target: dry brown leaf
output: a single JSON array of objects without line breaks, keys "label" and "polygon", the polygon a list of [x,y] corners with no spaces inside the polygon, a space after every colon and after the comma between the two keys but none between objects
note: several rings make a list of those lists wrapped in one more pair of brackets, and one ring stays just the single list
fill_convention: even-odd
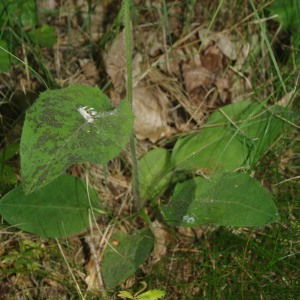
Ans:
[{"label": "dry brown leaf", "polygon": [[216,73],[222,70],[223,66],[222,59],[223,61],[223,56],[219,48],[215,46],[211,46],[207,48],[204,53],[203,56],[200,57],[202,66],[212,73]]},{"label": "dry brown leaf", "polygon": [[200,239],[202,236],[203,232],[203,228],[199,226],[199,227],[192,228],[186,227],[179,227],[177,228],[177,232],[181,235],[180,240],[181,240],[185,242],[192,242],[196,239]]},{"label": "dry brown leaf", "polygon": [[162,92],[160,88],[156,86],[150,86],[146,87],[138,87],[134,88],[133,93],[133,111],[135,115],[135,133],[138,139],[148,139],[154,143],[161,138],[170,135],[171,130],[167,124],[168,110],[168,98],[166,94]]},{"label": "dry brown leaf", "polygon": [[234,42],[232,40],[229,36],[222,33],[218,33],[217,35],[216,33],[215,40],[216,44],[225,56],[232,60],[237,60],[238,53],[240,49],[240,43]]},{"label": "dry brown leaf", "polygon": [[[125,97],[126,85],[126,56],[125,41],[124,32],[122,32],[114,41],[107,51],[104,55],[105,68],[107,73],[110,77],[114,88],[110,90],[110,96],[111,100],[114,105],[118,105],[121,100]],[[134,57],[132,63],[133,86],[137,86],[141,80],[140,77],[141,73],[140,64],[142,61],[142,57],[138,52]]]},{"label": "dry brown leaf", "polygon": [[244,41],[237,40],[231,35],[223,32],[221,33],[209,32],[204,28],[199,30],[198,34],[203,44],[202,49],[203,50],[207,49],[209,46],[214,45],[219,48],[223,55],[230,59],[230,60],[235,61],[234,66],[238,71],[244,65],[245,61],[248,56],[250,45]]},{"label": "dry brown leaf", "polygon": [[[133,109],[135,116],[135,133],[137,138],[141,140],[148,139],[153,143],[166,136],[170,135],[171,129],[168,124],[169,100],[167,96],[161,89],[158,84],[151,85],[149,84],[145,85],[146,78],[141,82],[142,75],[140,65],[142,61],[142,57],[138,52],[133,59],[133,77],[134,81],[133,98]],[[107,52],[104,58],[107,73],[111,78],[113,84],[113,88],[110,94],[113,104],[117,105],[125,95],[125,84],[126,80],[125,75],[126,60],[125,55],[125,48],[124,35],[122,32],[115,40]]]},{"label": "dry brown leaf", "polygon": [[143,28],[138,31],[136,40],[141,41],[141,42],[143,46],[142,47],[147,51],[146,55],[148,55],[152,57],[155,57],[159,55],[164,48],[163,43],[162,36],[161,32],[157,30],[153,30],[153,28]]},{"label": "dry brown leaf", "polygon": [[225,56],[234,61],[235,61],[234,68],[237,70],[241,70],[241,69],[244,65],[249,53],[250,46],[248,43],[240,41],[234,41],[232,36],[226,35],[219,33],[217,36],[216,44]]},{"label": "dry brown leaf", "polygon": [[99,82],[99,75],[97,67],[94,61],[90,59],[80,59],[79,62],[82,69],[83,75],[84,75],[81,82],[83,84],[94,86]]},{"label": "dry brown leaf", "polygon": [[125,52],[126,54],[124,31],[118,35],[118,36],[104,55],[105,68],[107,73],[110,77],[112,81],[114,87],[114,91],[121,94],[125,88],[125,75],[126,59]]},{"label": "dry brown leaf", "polygon": [[188,59],[186,59],[184,51],[181,49],[173,49],[168,53],[160,56],[157,62],[159,62],[157,64],[161,70],[163,70],[166,74],[170,73],[175,75],[178,79],[181,73],[180,66],[182,61],[186,61]]},{"label": "dry brown leaf", "polygon": [[[220,72],[218,70],[222,67],[221,63],[222,61],[222,54],[220,54],[219,50],[215,48],[209,47],[204,55],[200,57],[198,53],[194,54],[193,58],[189,61],[183,64],[182,69],[182,74],[184,81],[186,90],[189,96],[190,102],[193,107],[193,114],[198,108],[202,110],[201,108],[204,103],[204,101],[207,97],[207,95],[211,93],[211,89],[214,87],[216,79]],[[216,58],[217,56],[221,56],[217,60]],[[208,49],[212,48],[212,50]]]},{"label": "dry brown leaf", "polygon": [[226,76],[222,77],[224,78],[217,78],[215,82],[215,86],[216,85],[221,99],[223,103],[224,103],[231,99],[231,94],[230,90],[231,86],[231,82],[229,78]]},{"label": "dry brown leaf", "polygon": [[[162,88],[168,95],[169,99],[175,99],[184,109],[184,110],[190,114],[191,118],[195,120],[198,125],[203,124],[204,118],[202,102],[200,106],[199,103],[195,104],[188,96],[186,92],[184,92],[180,82],[178,78],[170,77],[162,72],[157,68],[153,68],[148,74],[150,81],[156,84]],[[175,110],[171,110],[169,114],[173,116],[169,119],[169,123],[174,122],[177,130],[182,131],[183,127],[190,128],[184,125],[186,121],[179,115],[177,113]],[[200,57],[199,60],[200,63]]]},{"label": "dry brown leaf", "polygon": [[155,243],[153,251],[151,255],[153,260],[153,264],[159,261],[166,255],[167,251],[167,245],[169,241],[169,234],[166,229],[165,229],[163,224],[159,223],[159,221],[155,220],[152,224],[152,232],[154,235],[155,239]]},{"label": "dry brown leaf", "polygon": [[183,13],[182,2],[180,2],[180,1],[175,4],[170,6],[168,10],[168,20],[169,28],[170,32],[175,36],[173,37],[179,37],[181,33],[183,25],[183,20],[181,17],[181,16]]},{"label": "dry brown leaf", "polygon": [[[241,98],[243,91],[251,89],[251,84],[247,76],[239,71],[243,68],[249,52],[249,45],[243,42],[234,40],[233,36],[223,33],[219,33],[209,32],[205,29],[200,29],[198,32],[203,46],[201,50],[202,55],[194,51],[193,59],[183,65],[182,74],[187,92],[191,102],[195,105],[202,105],[204,101],[213,107],[218,97],[223,103],[236,102],[234,97]],[[251,70],[247,70],[247,74],[251,74]],[[228,59],[232,61],[231,63]]]},{"label": "dry brown leaf", "polygon": [[288,107],[288,106],[295,95],[295,91],[293,90],[289,92],[283,96],[280,100],[276,102],[276,105],[287,107]]},{"label": "dry brown leaf", "polygon": [[194,90],[199,87],[207,86],[211,87],[211,85],[213,82],[215,78],[214,74],[213,74],[201,65],[196,65],[195,63],[191,62],[183,65],[182,71],[185,85],[186,89],[187,92],[190,93]]}]

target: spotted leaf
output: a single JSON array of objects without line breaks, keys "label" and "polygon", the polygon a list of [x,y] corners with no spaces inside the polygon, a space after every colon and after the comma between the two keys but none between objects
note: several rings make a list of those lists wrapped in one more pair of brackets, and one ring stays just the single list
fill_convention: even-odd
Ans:
[{"label": "spotted leaf", "polygon": [[99,88],[79,85],[71,85],[67,88],[58,90],[48,90],[42,93],[34,105],[27,111],[20,146],[22,179],[25,193],[29,193],[47,184],[64,172],[66,168],[75,163],[90,162],[102,164],[107,162],[123,150],[129,138],[133,125],[133,115],[129,103],[124,99],[118,107],[114,107],[107,96]]}]

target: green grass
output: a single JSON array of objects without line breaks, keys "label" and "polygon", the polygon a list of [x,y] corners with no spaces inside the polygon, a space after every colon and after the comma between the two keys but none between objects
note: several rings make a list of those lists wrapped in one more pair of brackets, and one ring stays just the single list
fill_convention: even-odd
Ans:
[{"label": "green grass", "polygon": [[[168,295],[167,299],[292,299],[296,299],[300,292],[299,283],[299,262],[296,250],[299,236],[295,236],[295,232],[299,230],[299,224],[290,225],[287,229],[287,224],[276,224],[260,230],[256,229],[250,230],[235,230],[221,227],[207,234],[198,241],[184,246],[182,251],[176,252],[175,256],[165,258],[158,266],[154,266],[152,270],[149,288],[157,287],[164,288],[164,279],[168,277]],[[189,270],[190,275],[186,274],[184,270]],[[186,275],[187,279],[183,280]]]}]

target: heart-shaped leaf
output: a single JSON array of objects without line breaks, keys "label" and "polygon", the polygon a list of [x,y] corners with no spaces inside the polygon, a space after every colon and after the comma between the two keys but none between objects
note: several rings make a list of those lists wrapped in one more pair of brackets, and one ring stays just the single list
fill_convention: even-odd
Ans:
[{"label": "heart-shaped leaf", "polygon": [[107,246],[104,252],[102,267],[102,273],[105,284],[107,288],[113,288],[135,273],[141,263],[142,264],[148,257],[153,247],[153,237],[151,231],[147,228],[139,231],[131,236],[122,232],[117,233],[112,236],[110,240],[110,245]]},{"label": "heart-shaped leaf", "polygon": [[123,150],[128,140],[133,127],[133,115],[129,103],[123,100],[117,108],[113,107],[109,99],[98,88],[78,85],[72,85],[65,89],[57,90],[49,90],[42,93],[34,105],[27,111],[20,145],[22,178],[25,192],[28,193],[47,184],[66,170],[70,165],[87,161],[102,164],[110,160]]},{"label": "heart-shaped leaf", "polygon": [[0,213],[6,221],[22,230],[36,234],[45,237],[65,237],[80,232],[89,226],[89,218],[93,213],[96,218],[98,214],[97,212],[100,207],[97,193],[91,188],[87,189],[85,184],[79,179],[69,175],[62,175],[42,189],[36,191],[26,196],[21,186],[19,186],[5,195],[0,201]]}]

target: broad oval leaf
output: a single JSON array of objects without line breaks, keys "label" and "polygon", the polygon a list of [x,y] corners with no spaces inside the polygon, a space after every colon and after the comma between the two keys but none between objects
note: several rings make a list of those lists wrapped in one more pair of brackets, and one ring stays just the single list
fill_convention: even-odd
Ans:
[{"label": "broad oval leaf", "polygon": [[261,185],[258,181],[245,174],[233,173],[220,173],[214,175],[208,180],[201,177],[197,177],[191,180],[177,184],[171,200],[167,206],[161,206],[161,211],[167,223],[171,225],[192,227],[205,224],[231,226],[261,226],[279,220],[278,211],[271,197]]},{"label": "broad oval leaf", "polygon": [[36,29],[32,29],[28,34],[32,41],[42,47],[52,48],[57,41],[56,33],[55,32],[55,28],[51,26],[47,25],[43,25],[42,27]]},{"label": "broad oval leaf", "polygon": [[233,171],[240,168],[247,169],[251,167],[259,160],[261,156],[287,128],[292,128],[284,118],[290,121],[293,117],[293,113],[286,110],[274,107],[269,109],[258,103],[254,103],[250,101],[244,101],[229,105],[213,113],[207,122],[207,126],[194,135],[180,139],[176,143],[171,158],[171,162],[174,167],[178,169],[182,169],[191,171],[201,169],[206,173],[226,171]]},{"label": "broad oval leaf", "polygon": [[37,101],[27,112],[22,134],[20,147],[22,176],[25,192],[28,193],[47,184],[66,170],[70,165],[87,161],[101,164],[105,163],[117,155],[126,145],[133,127],[133,115],[129,103],[123,100],[117,108],[113,107],[108,97],[98,88],[78,85],[70,85],[67,89],[49,90],[42,93]]},{"label": "broad oval leaf", "polygon": [[5,195],[0,201],[0,213],[7,222],[25,231],[44,237],[63,237],[78,233],[89,226],[89,215],[97,217],[97,210],[100,208],[97,193],[91,188],[87,189],[85,184],[79,179],[69,175],[62,175],[44,188],[25,196],[22,186],[19,186]]},{"label": "broad oval leaf", "polygon": [[107,246],[104,252],[102,264],[102,272],[104,283],[107,288],[113,288],[135,273],[139,266],[148,258],[153,247],[154,240],[151,232],[147,227],[137,232],[131,236],[125,233],[121,232],[115,234],[111,237],[110,242]]},{"label": "broad oval leaf", "polygon": [[162,192],[164,191],[170,181],[170,155],[169,151],[164,148],[157,148],[147,152],[139,161],[138,163],[139,171],[140,189],[141,199],[146,200],[154,198]]},{"label": "broad oval leaf", "polygon": [[184,138],[177,141],[172,153],[171,162],[177,170],[184,170],[193,171],[201,168],[204,173],[209,173],[224,170],[234,170],[244,165],[248,154],[248,149],[238,140],[237,136],[232,135],[224,126],[219,126],[217,127],[205,128],[193,136]]}]

